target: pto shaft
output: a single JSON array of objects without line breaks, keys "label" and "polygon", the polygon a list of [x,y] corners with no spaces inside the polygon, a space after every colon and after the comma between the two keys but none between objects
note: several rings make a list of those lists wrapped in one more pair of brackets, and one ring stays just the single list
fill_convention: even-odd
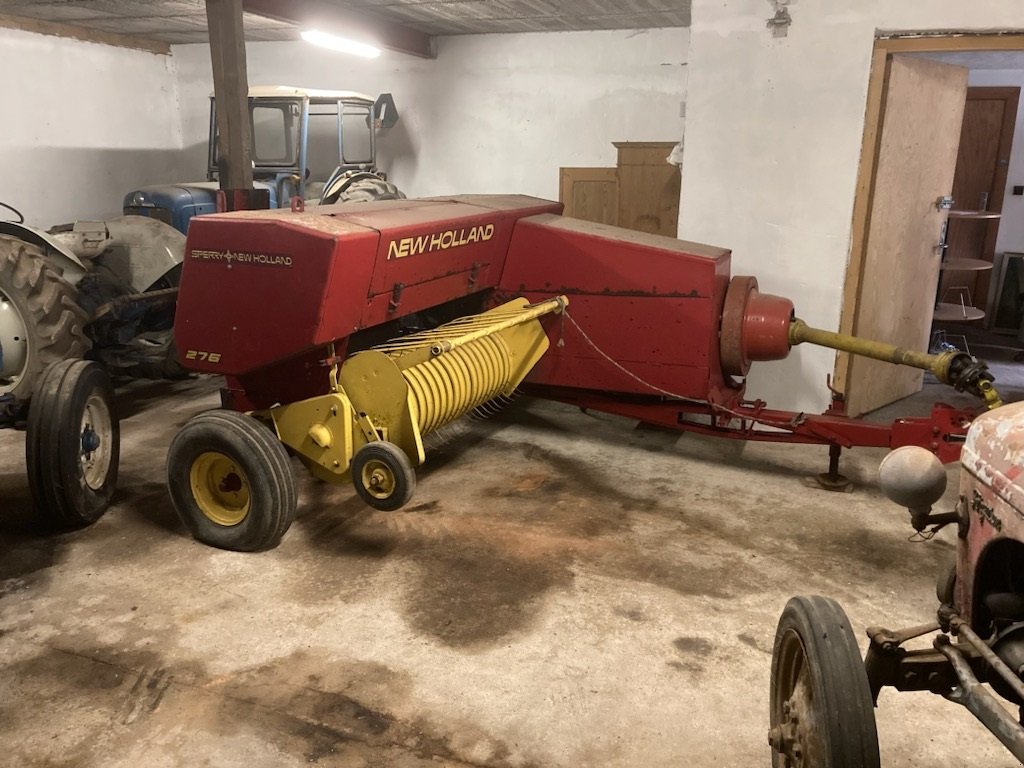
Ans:
[{"label": "pto shaft", "polygon": [[752,361],[784,359],[792,347],[801,343],[810,343],[893,364],[913,367],[928,371],[944,383],[982,398],[990,409],[1000,406],[1002,402],[992,383],[993,377],[984,363],[963,352],[949,351],[936,355],[915,351],[876,341],[813,328],[795,316],[792,302],[786,298],[759,293],[756,278],[737,276],[732,279],[725,297],[720,336],[720,352],[723,371],[728,375],[746,376]]},{"label": "pto shaft", "polygon": [[947,351],[940,354],[931,354],[907,349],[881,342],[810,327],[802,320],[795,318],[789,324],[788,342],[791,347],[805,342],[889,363],[917,368],[930,372],[940,381],[962,391],[967,391],[984,399],[990,410],[1003,404],[992,383],[992,377],[985,365],[966,353],[956,350]]}]

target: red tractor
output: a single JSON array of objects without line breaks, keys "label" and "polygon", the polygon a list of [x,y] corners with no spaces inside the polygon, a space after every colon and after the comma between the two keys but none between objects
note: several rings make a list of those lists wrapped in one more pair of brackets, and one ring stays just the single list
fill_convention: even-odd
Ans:
[{"label": "red tractor", "polygon": [[225,376],[224,410],[202,414],[183,427],[169,452],[169,486],[177,511],[196,537],[215,546],[248,551],[273,546],[292,522],[297,500],[289,452],[325,482],[353,483],[360,496],[375,509],[395,510],[412,498],[416,466],[426,461],[422,437],[475,408],[520,388],[532,394],[670,427],[744,439],[800,441],[830,446],[832,477],[841,447],[924,445],[945,460],[954,460],[972,414],[937,405],[931,417],[874,425],[845,417],[838,398],[824,415],[780,412],[744,398],[744,377],[753,361],[785,358],[793,344],[810,341],[930,369],[941,379],[994,405],[999,402],[985,365],[958,351],[932,356],[811,329],[795,318],[790,301],[758,293],[754,278],[729,276],[729,251],[563,217],[559,203],[520,196],[481,195],[232,213],[193,219],[189,231],[175,327],[180,359],[189,368]]},{"label": "red tractor", "polygon": [[[873,708],[883,687],[889,686],[901,691],[929,691],[968,708],[1018,760],[1024,762],[1024,725],[1001,704],[995,693],[1019,709],[1024,703],[1024,514],[1024,403],[1015,403],[980,416],[972,424],[962,451],[959,498],[954,511],[933,513],[931,507],[944,495],[947,474],[935,456],[920,447],[906,446],[890,453],[879,468],[880,483],[891,500],[909,509],[914,530],[929,535],[942,526],[957,525],[958,549],[956,561],[938,580],[939,609],[934,623],[896,631],[877,627],[867,628],[870,645],[863,663],[846,614],[835,601],[822,597],[794,597],[787,605],[778,625],[772,662],[769,739],[777,768],[810,765],[826,768],[879,766],[879,753]],[[931,649],[906,649],[908,640],[935,634]]]}]

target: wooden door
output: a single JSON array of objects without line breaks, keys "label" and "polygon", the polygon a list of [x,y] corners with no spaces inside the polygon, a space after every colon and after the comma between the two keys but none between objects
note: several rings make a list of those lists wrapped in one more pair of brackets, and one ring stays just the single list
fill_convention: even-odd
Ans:
[{"label": "wooden door", "polygon": [[[1001,213],[1020,92],[1020,87],[968,87],[952,193],[955,209]],[[978,259],[992,263],[1000,219],[968,218],[951,217],[948,226],[948,259]],[[949,272],[942,275],[942,294],[955,294],[961,286],[968,292],[974,306],[985,309],[992,270],[967,272]]]},{"label": "wooden door", "polygon": [[618,224],[618,211],[619,203],[618,182],[615,168],[587,167],[562,167],[560,171],[560,193],[559,200],[564,206],[564,215],[584,220],[613,225]]},{"label": "wooden door", "polygon": [[[936,207],[936,201],[951,192],[967,87],[967,69],[920,58],[897,54],[886,58],[887,75],[873,182],[870,191],[870,214],[861,274],[854,303],[853,334],[919,350],[927,350],[939,273],[940,255],[937,247],[945,214]],[[836,383],[843,388],[849,413],[858,416],[921,390],[923,372],[854,356],[838,356]]]}]

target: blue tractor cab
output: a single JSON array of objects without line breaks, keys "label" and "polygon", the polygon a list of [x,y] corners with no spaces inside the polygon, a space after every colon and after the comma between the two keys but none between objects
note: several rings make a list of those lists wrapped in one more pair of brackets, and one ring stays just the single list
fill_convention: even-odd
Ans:
[{"label": "blue tractor cab", "polygon": [[[398,117],[391,94],[382,94],[376,99],[355,92],[306,89],[287,86],[253,86],[249,92],[249,110],[252,127],[254,188],[267,191],[270,208],[289,206],[293,196],[325,204],[352,199],[390,199],[404,197],[376,166],[376,133],[393,125]],[[218,176],[218,140],[215,99],[211,96],[207,181],[148,186],[128,193],[124,199],[124,214],[155,217],[185,234],[192,216],[217,212]]]}]

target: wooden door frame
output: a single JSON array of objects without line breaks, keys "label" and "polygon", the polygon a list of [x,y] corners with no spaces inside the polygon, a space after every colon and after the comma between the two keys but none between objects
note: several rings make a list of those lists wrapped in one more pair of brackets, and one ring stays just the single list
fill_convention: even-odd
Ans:
[{"label": "wooden door frame", "polygon": [[[871,216],[884,110],[884,103],[887,90],[888,61],[891,54],[904,53],[939,52],[1016,51],[1024,50],[1024,34],[961,34],[927,35],[906,32],[904,36],[897,35],[876,38],[872,52],[864,127],[852,220],[851,244],[844,285],[840,324],[840,333],[851,334],[857,325]],[[838,391],[845,392],[849,377],[851,357],[846,353],[838,353],[834,370],[833,385]]]}]

